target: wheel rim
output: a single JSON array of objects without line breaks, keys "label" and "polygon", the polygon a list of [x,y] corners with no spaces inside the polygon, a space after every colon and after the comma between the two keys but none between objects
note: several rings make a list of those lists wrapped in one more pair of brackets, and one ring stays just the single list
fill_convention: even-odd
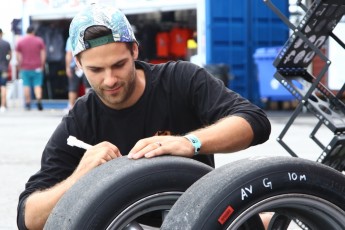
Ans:
[{"label": "wheel rim", "polygon": [[345,225],[345,219],[344,221],[345,212],[337,206],[319,197],[302,194],[285,194],[268,198],[251,206],[231,222],[227,229],[238,229],[251,217],[260,213],[266,212],[279,213],[289,218],[289,220],[294,221],[293,225],[296,227],[297,224],[302,229],[342,229]]},{"label": "wheel rim", "polygon": [[[162,192],[145,197],[137,201],[128,207],[113,219],[109,226],[105,229],[110,230],[117,230],[121,229],[125,230],[137,230],[146,229],[146,228],[136,222],[137,218],[145,214],[155,211],[162,211],[162,222],[168,210],[170,210],[173,205],[182,194],[184,192]],[[151,228],[151,227],[147,229],[158,229],[160,228]]]}]

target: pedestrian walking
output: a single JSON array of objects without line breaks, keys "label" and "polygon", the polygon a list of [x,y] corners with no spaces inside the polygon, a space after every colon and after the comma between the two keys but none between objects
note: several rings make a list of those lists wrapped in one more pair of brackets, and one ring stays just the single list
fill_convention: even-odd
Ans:
[{"label": "pedestrian walking", "polygon": [[6,85],[8,78],[8,71],[9,63],[11,59],[12,55],[11,47],[8,41],[7,41],[2,38],[3,34],[3,32],[1,28],[0,29],[0,85],[1,97],[1,101],[0,112],[5,112],[6,110]]},{"label": "pedestrian walking", "polygon": [[72,49],[70,37],[69,37],[66,42],[66,46],[65,50],[66,52],[65,56],[66,74],[68,78],[68,100],[69,102],[67,110],[68,110],[72,109],[79,95],[79,92],[80,86],[84,86],[85,90],[86,93],[91,87],[87,80],[85,75],[82,69],[77,66],[76,63],[75,59],[72,53]]},{"label": "pedestrian walking", "polygon": [[19,69],[20,76],[23,80],[25,103],[25,109],[30,111],[31,107],[31,88],[34,87],[34,94],[36,98],[38,110],[43,110],[42,101],[41,103],[42,97],[43,73],[46,59],[46,50],[44,41],[39,37],[35,35],[35,31],[33,26],[29,26],[27,29],[27,34],[22,38],[18,42],[16,46],[16,56]]}]

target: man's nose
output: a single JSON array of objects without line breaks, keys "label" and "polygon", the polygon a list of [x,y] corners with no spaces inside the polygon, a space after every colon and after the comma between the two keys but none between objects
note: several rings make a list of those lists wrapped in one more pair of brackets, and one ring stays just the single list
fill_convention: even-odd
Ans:
[{"label": "man's nose", "polygon": [[108,86],[112,86],[117,83],[118,78],[116,76],[116,71],[115,71],[111,69],[107,69],[105,72],[104,80],[104,84]]}]

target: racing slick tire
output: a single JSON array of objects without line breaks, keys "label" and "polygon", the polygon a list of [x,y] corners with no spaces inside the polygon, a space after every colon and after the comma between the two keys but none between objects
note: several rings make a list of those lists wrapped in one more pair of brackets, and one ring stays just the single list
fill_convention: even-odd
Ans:
[{"label": "racing slick tire", "polygon": [[195,160],[187,158],[171,156],[163,156],[150,159],[131,160],[124,156],[103,164],[91,171],[79,180],[72,188],[67,191],[54,208],[47,221],[44,229],[62,229],[66,230],[71,229],[98,229],[143,229],[140,225],[156,227],[159,228],[163,221],[164,215],[172,206],[185,190],[201,177],[211,171],[213,168]]},{"label": "racing slick tire", "polygon": [[197,181],[179,198],[167,215],[161,227],[162,230],[185,230],[258,229],[245,226],[247,220],[259,214],[272,214],[268,227],[270,229],[345,229],[345,175],[332,168],[309,160],[299,158],[283,157],[256,157],[245,159],[230,163],[214,170]]}]

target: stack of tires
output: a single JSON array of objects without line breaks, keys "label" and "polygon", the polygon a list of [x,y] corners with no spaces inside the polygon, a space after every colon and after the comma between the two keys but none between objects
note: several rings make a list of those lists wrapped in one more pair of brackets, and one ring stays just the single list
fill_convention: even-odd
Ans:
[{"label": "stack of tires", "polygon": [[52,212],[46,224],[45,229],[75,229],[160,229],[164,230],[197,229],[265,229],[260,214],[268,212],[272,214],[269,225],[269,229],[287,229],[292,225],[300,225],[302,229],[345,229],[345,176],[341,173],[322,164],[299,158],[287,157],[265,157],[244,159],[223,166],[214,170],[208,166],[193,160],[180,157],[163,156],[149,159],[132,160],[122,157],[109,162],[93,170],[73,186],[62,198]]}]

